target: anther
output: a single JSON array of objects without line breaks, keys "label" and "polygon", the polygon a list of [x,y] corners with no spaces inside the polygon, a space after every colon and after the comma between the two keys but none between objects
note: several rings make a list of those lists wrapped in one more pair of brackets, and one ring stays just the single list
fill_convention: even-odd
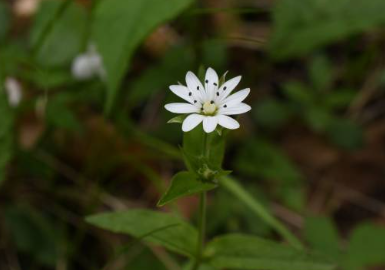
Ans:
[{"label": "anther", "polygon": [[199,86],[197,86],[197,90],[199,90]]},{"label": "anther", "polygon": [[193,93],[189,92],[189,96],[192,96],[192,94]]},{"label": "anther", "polygon": [[226,90],[228,88],[226,86],[222,89]]},{"label": "anther", "polygon": [[206,80],[204,81],[207,83],[210,81]]},{"label": "anther", "polygon": [[221,94],[218,92],[215,94],[218,96]]},{"label": "anther", "polygon": [[227,105],[225,103],[224,108],[227,108]]},{"label": "anther", "polygon": [[216,86],[217,86],[217,83],[214,82],[213,84]]},{"label": "anther", "polygon": [[194,103],[197,103],[197,100],[194,100]]},{"label": "anther", "polygon": [[210,104],[214,104],[214,101],[210,101]]}]

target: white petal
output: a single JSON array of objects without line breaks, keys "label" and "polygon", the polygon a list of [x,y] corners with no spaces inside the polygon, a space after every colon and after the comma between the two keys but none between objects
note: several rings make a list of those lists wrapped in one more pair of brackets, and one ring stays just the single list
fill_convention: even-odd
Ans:
[{"label": "white petal", "polygon": [[218,122],[218,124],[225,128],[230,129],[236,129],[240,126],[238,122],[232,118],[225,115],[219,115],[217,116]]},{"label": "white petal", "polygon": [[210,133],[215,130],[216,127],[218,123],[218,120],[216,116],[206,116],[203,120],[203,126],[204,130],[206,133]]},{"label": "white petal", "polygon": [[190,90],[185,86],[179,85],[171,85],[169,88],[174,94],[188,102],[193,104],[193,101],[192,92],[190,96]]},{"label": "white petal", "polygon": [[231,79],[226,82],[222,85],[218,91],[220,95],[219,96],[216,100],[221,101],[225,99],[236,87],[239,83],[242,77],[241,76],[237,76],[237,77]]},{"label": "white petal", "polygon": [[15,78],[11,77],[7,77],[7,78],[5,81],[5,89],[8,95],[8,101],[11,107],[15,107],[18,106],[22,98],[22,87],[20,83]]},{"label": "white petal", "polygon": [[205,89],[200,81],[196,76],[195,74],[190,71],[186,74],[186,82],[188,89],[192,92],[194,99],[198,100],[198,102],[202,103],[202,98],[205,97],[206,93],[205,94]]},{"label": "white petal", "polygon": [[186,132],[190,131],[200,124],[203,121],[204,117],[203,115],[195,114],[191,114],[183,121],[182,128],[183,131]]},{"label": "white petal", "polygon": [[244,103],[241,103],[233,107],[229,107],[225,108],[223,106],[219,109],[218,113],[224,115],[235,115],[244,113],[249,111],[251,108],[250,106]]},{"label": "white petal", "polygon": [[82,55],[77,56],[74,60],[72,64],[72,74],[76,79],[81,80],[86,80],[92,78],[94,75],[94,69],[92,61],[90,61],[90,59],[86,54],[82,54]]},{"label": "white petal", "polygon": [[219,104],[223,105],[226,104],[229,108],[234,106],[240,103],[249,95],[250,91],[250,89],[248,88],[237,92],[236,93],[231,95],[225,99]]},{"label": "white petal", "polygon": [[210,68],[208,68],[206,72],[205,79],[205,87],[207,94],[207,100],[206,101],[215,99],[214,98],[214,96],[218,89],[219,79],[218,75],[217,74],[214,69]]},{"label": "white petal", "polygon": [[183,114],[188,113],[195,113],[199,112],[199,109],[193,105],[192,104],[184,103],[171,103],[165,105],[165,109],[173,113],[179,113]]}]

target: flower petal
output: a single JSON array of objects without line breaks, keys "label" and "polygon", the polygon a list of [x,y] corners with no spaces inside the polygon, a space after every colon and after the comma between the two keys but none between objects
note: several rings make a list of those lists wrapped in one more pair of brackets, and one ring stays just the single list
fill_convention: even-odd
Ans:
[{"label": "flower petal", "polygon": [[237,92],[236,93],[229,96],[223,100],[220,104],[221,105],[222,105],[226,104],[228,108],[234,107],[236,105],[240,103],[249,95],[250,91],[250,89],[248,88]]},{"label": "flower petal", "polygon": [[205,116],[203,120],[203,126],[204,130],[206,133],[210,133],[215,130],[216,127],[218,123],[218,120],[216,116]]},{"label": "flower petal", "polygon": [[182,128],[183,131],[186,132],[190,131],[200,124],[203,121],[204,117],[203,115],[195,114],[191,114],[183,121]]},{"label": "flower petal", "polygon": [[225,128],[230,129],[236,129],[240,127],[239,123],[234,119],[228,116],[224,115],[219,115],[217,116],[218,122],[218,124]]},{"label": "flower petal", "polygon": [[210,68],[208,68],[206,72],[205,79],[205,87],[207,94],[207,100],[205,101],[213,100],[214,98],[214,96],[218,89],[219,82],[219,78],[217,74],[214,69]]},{"label": "flower petal", "polygon": [[232,107],[230,107],[224,108],[223,106],[219,109],[218,114],[227,115],[235,115],[245,113],[252,109],[251,108],[250,106],[244,103],[241,103]]},{"label": "flower petal", "polygon": [[188,102],[192,104],[194,103],[194,99],[192,96],[192,94],[186,86],[180,85],[171,85],[169,88],[174,94]]},{"label": "flower petal", "polygon": [[206,92],[205,94],[205,89],[200,81],[193,72],[189,71],[186,75],[186,83],[188,88],[192,93],[194,98],[198,100],[201,104],[204,96],[205,98]]},{"label": "flower petal", "polygon": [[218,90],[219,96],[217,96],[217,100],[220,101],[224,100],[225,98],[229,96],[229,95],[236,87],[239,83],[242,77],[241,76],[237,76],[237,77],[231,79],[224,83]]},{"label": "flower petal", "polygon": [[199,109],[193,105],[192,104],[184,103],[170,103],[165,105],[165,109],[173,113],[179,113],[183,114],[188,113],[195,113],[199,112]]}]

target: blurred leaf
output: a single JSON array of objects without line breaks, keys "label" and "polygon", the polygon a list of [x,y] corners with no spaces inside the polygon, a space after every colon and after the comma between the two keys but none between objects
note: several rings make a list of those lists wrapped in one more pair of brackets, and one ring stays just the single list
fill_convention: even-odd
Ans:
[{"label": "blurred leaf", "polygon": [[350,242],[344,264],[345,268],[350,270],[353,269],[359,269],[363,267],[381,265],[385,264],[385,258],[384,254],[385,248],[385,228],[371,224],[361,224],[353,231],[350,237]]},{"label": "blurred leaf", "polygon": [[[78,3],[71,1],[59,18],[55,19],[54,24],[51,30],[45,38],[40,49],[37,53],[37,60],[42,64],[46,66],[61,66],[70,64],[74,58],[81,50],[83,46],[86,28],[86,23],[87,15],[85,9]],[[58,9],[61,8],[62,1],[43,1],[38,13],[35,18],[35,22],[31,34],[31,43],[35,46],[49,23],[56,14]]]},{"label": "blurred leaf", "polygon": [[6,167],[12,156],[12,136],[13,118],[13,114],[8,104],[8,98],[5,92],[3,85],[4,82],[0,79],[0,124],[0,180],[0,184],[4,181],[5,177]]},{"label": "blurred leaf", "polygon": [[296,1],[298,0],[283,0],[278,2],[274,9],[274,30],[270,45],[270,51],[277,59],[284,59],[294,57],[301,56],[330,43],[335,42],[354,34],[369,30],[374,27],[385,23],[385,17],[382,12],[385,8],[385,2],[381,0],[310,0]]},{"label": "blurred leaf", "polygon": [[117,233],[124,233],[139,238],[143,238],[143,240],[163,246],[177,253],[188,256],[194,257],[196,247],[197,231],[189,224],[177,217],[165,213],[148,210],[137,209],[122,212],[104,213],[87,217],[86,220],[90,223],[101,228]]},{"label": "blurred leaf", "polygon": [[180,172],[173,176],[170,186],[167,191],[163,195],[159,201],[157,206],[162,206],[173,201],[178,198],[186,196],[189,196],[213,189],[218,186],[208,182],[204,182],[198,179],[197,175],[196,175],[191,172]]},{"label": "blurred leaf", "polygon": [[202,47],[202,65],[207,67],[211,67],[217,70],[219,70],[226,66],[228,58],[226,43],[222,42],[223,41],[212,40],[208,40],[203,42]]},{"label": "blurred leaf", "polygon": [[107,74],[107,83],[109,90],[107,95],[106,108],[108,112],[111,109],[122,80],[127,69],[131,57],[137,47],[142,41],[153,29],[161,24],[174,18],[191,4],[193,0],[170,0],[166,1],[154,0],[104,0],[99,3],[96,8],[94,14],[93,36],[98,49],[102,56]]},{"label": "blurred leaf", "polygon": [[181,47],[177,48],[173,48],[163,56],[161,62],[157,65],[152,65],[149,69],[145,70],[133,84],[128,95],[128,102],[133,105],[141,103],[160,91],[165,92],[172,92],[168,90],[168,86],[172,84],[177,84],[178,79],[179,80],[184,83],[184,78],[187,70],[191,69],[194,61],[194,55],[192,49],[188,47]]},{"label": "blurred leaf", "polygon": [[298,105],[303,106],[309,106],[313,104],[315,100],[314,92],[313,92],[309,89],[303,84],[299,82],[289,82],[284,85],[284,93],[288,98],[294,102],[298,103]]},{"label": "blurred leaf", "polygon": [[326,107],[326,108],[335,110],[336,109],[343,109],[349,106],[350,104],[354,99],[357,93],[358,92],[350,89],[338,89],[324,96],[323,101]]},{"label": "blurred leaf", "polygon": [[54,266],[58,260],[59,254],[59,245],[62,244],[59,238],[58,228],[39,212],[32,208],[21,206],[9,206],[5,212],[5,219],[7,227],[15,243],[18,250],[31,256],[39,262],[48,266]]},{"label": "blurred leaf", "polygon": [[302,112],[302,116],[307,123],[311,128],[313,130],[317,132],[324,132],[330,125],[334,119],[332,114],[322,106],[320,105],[315,105],[307,108],[306,111]]},{"label": "blurred leaf", "polygon": [[330,88],[333,81],[333,71],[331,65],[328,58],[327,57],[323,55],[319,55],[314,58],[311,64],[310,69],[310,74],[311,80],[313,85],[317,91],[324,91],[329,89]]},{"label": "blurred leaf", "polygon": [[281,245],[274,242],[259,238],[254,236],[237,234],[232,234],[219,237],[210,242],[205,250],[205,254],[209,259],[209,263],[215,267],[220,269],[227,268],[235,269],[266,270],[326,270],[335,268],[329,262],[323,261],[313,256],[292,248]]},{"label": "blurred leaf", "polygon": [[10,25],[10,21],[11,17],[10,11],[7,4],[4,2],[0,2],[0,42],[2,42],[6,37],[6,36],[8,33]]},{"label": "blurred leaf", "polygon": [[340,118],[335,118],[327,128],[327,133],[331,141],[337,145],[344,148],[349,150],[353,150],[361,147],[364,141],[363,132],[362,128],[357,124],[351,120]]},{"label": "blurred leaf", "polygon": [[272,215],[270,210],[266,207],[256,198],[249,192],[242,187],[237,181],[230,177],[222,177],[220,182],[221,186],[228,190],[231,193],[239,200],[245,204],[252,212],[263,220],[267,224],[273,228],[285,239],[294,247],[299,249],[303,249],[303,245],[283,224]]},{"label": "blurred leaf", "polygon": [[282,151],[267,141],[262,139],[255,139],[247,142],[244,145],[240,150],[238,157],[236,159],[236,167],[242,172],[252,176],[261,177],[265,179],[271,179],[278,180],[285,184],[289,183],[296,184],[301,182],[302,177],[300,172]]},{"label": "blurred leaf", "polygon": [[262,101],[258,103],[252,111],[253,115],[259,124],[266,127],[271,128],[278,128],[282,126],[286,122],[290,116],[291,112],[289,108],[283,103],[271,98]]},{"label": "blurred leaf", "polygon": [[82,130],[82,125],[79,121],[74,113],[69,107],[68,100],[72,95],[68,93],[61,94],[56,94],[53,98],[49,99],[47,103],[46,114],[46,118],[48,122],[56,127],[65,129],[69,130],[78,131]]},{"label": "blurred leaf", "polygon": [[184,132],[183,143],[183,149],[185,153],[194,157],[204,157],[205,153],[202,152],[205,147],[204,142],[205,136],[207,136],[207,146],[209,150],[207,160],[209,167],[217,169],[221,168],[224,156],[225,148],[225,142],[224,138],[226,134],[222,134],[221,136],[216,132],[212,132],[208,134],[204,132],[202,124],[201,124],[189,132]]},{"label": "blurred leaf", "polygon": [[167,269],[160,261],[150,250],[149,248],[144,248],[140,253],[140,254],[134,257],[129,263],[126,267],[125,269],[130,270],[150,269],[153,270],[167,270]]},{"label": "blurred leaf", "polygon": [[305,225],[304,236],[306,240],[311,246],[314,249],[323,253],[336,261],[337,261],[341,258],[339,240],[339,235],[336,227],[331,219],[326,217],[308,217],[305,221]]}]

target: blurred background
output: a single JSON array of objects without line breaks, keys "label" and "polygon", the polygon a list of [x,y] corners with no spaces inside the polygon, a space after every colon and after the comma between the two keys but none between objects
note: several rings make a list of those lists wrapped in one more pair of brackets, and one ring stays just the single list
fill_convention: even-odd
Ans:
[{"label": "blurred background", "polygon": [[[240,117],[241,128],[229,134],[224,168],[233,170],[233,178],[285,224],[310,248],[341,263],[341,270],[385,269],[385,0],[201,0],[0,0],[0,269],[58,269],[131,269],[180,270],[180,259],[159,248],[142,244],[124,236],[102,231],[85,223],[84,217],[93,213],[134,208],[153,208],[174,173],[184,168],[179,152],[182,136],[180,124],[166,124],[173,116],[163,108],[165,103],[178,100],[168,89],[169,84],[183,83],[187,71],[198,73],[200,68],[214,67],[220,75],[228,71],[227,78],[243,75],[239,89],[250,87],[251,93],[246,102],[252,106],[252,111]],[[225,187],[210,193],[209,202],[208,235],[212,237],[225,232],[245,232],[281,241],[277,234]],[[195,221],[197,199],[187,198],[177,202],[172,208],[188,219]]]}]

